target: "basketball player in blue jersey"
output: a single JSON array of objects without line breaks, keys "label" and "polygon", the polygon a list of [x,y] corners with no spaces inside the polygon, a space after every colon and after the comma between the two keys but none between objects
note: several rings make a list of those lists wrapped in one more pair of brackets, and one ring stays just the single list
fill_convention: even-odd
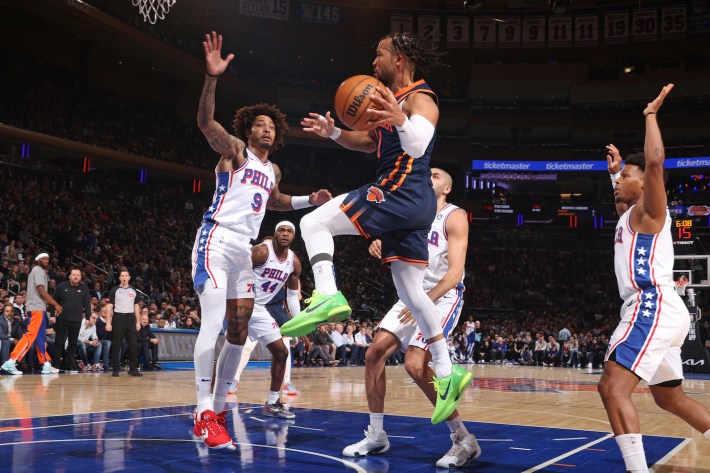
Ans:
[{"label": "basketball player in blue jersey", "polygon": [[675,290],[672,275],[674,255],[664,178],[664,149],[656,114],[674,85],[669,83],[644,111],[646,133],[643,153],[628,156],[621,170],[621,157],[613,144],[607,147],[610,154],[607,158],[612,180],[617,211],[620,216],[615,235],[615,270],[622,303],[620,323],[610,339],[603,374],[597,385],[628,472],[648,472],[640,428],[639,416],[631,395],[641,379],[646,381],[657,405],[684,420],[710,439],[710,412],[704,405],[685,395],[682,386],[683,375],[681,349],[689,330],[690,317],[686,306]]},{"label": "basketball player in blue jersey", "polygon": [[[237,111],[233,124],[236,135],[230,135],[214,118],[216,78],[224,72],[234,56],[221,57],[222,37],[212,32],[203,43],[206,60],[206,76],[198,111],[198,124],[213,150],[222,155],[216,167],[216,187],[213,199],[198,230],[192,254],[192,276],[202,309],[202,321],[194,352],[197,393],[194,432],[208,447],[234,449],[234,444],[225,427],[225,400],[236,371],[248,332],[248,324],[254,304],[251,240],[256,238],[266,209],[288,211],[322,204],[331,198],[329,191],[321,190],[308,196],[291,196],[279,192],[280,171],[277,166],[269,161],[270,154],[283,144],[287,126],[284,115],[274,105],[262,104],[241,108]],[[218,358],[213,398],[211,390],[215,345],[226,316],[226,340]]]},{"label": "basketball player in blue jersey", "polygon": [[[431,358],[418,327],[412,320],[411,313],[401,299],[393,306],[380,323],[372,344],[366,352],[366,392],[370,414],[370,423],[362,440],[343,449],[343,456],[356,457],[389,451],[389,441],[384,429],[384,405],[386,390],[385,363],[397,350],[405,351],[405,369],[433,404],[436,400],[436,393],[432,385],[433,373],[428,364]],[[431,225],[428,241],[429,247],[429,262],[424,280],[424,286],[428,296],[436,305],[444,335],[448,336],[457,325],[463,304],[463,285],[465,258],[468,244],[468,223],[465,212],[460,208],[447,202],[446,198],[452,188],[452,177],[442,169],[432,168],[432,181],[437,201],[437,214]],[[481,450],[476,437],[468,432],[458,412],[454,411],[446,421],[451,433],[452,446],[448,452],[436,462],[436,466],[443,468],[461,468],[480,455]],[[381,240],[373,240],[369,250],[372,256],[381,258]]]},{"label": "basketball player in blue jersey", "polygon": [[323,322],[341,320],[350,314],[351,310],[342,294],[337,290],[333,267],[334,235],[358,235],[379,238],[382,243],[382,262],[390,267],[399,298],[411,309],[431,353],[436,375],[437,402],[432,418],[433,423],[441,422],[453,412],[472,375],[460,367],[452,367],[436,307],[423,289],[423,281],[428,259],[427,237],[436,213],[436,200],[432,186],[429,163],[435,139],[435,129],[439,116],[437,97],[424,80],[414,80],[415,72],[426,73],[429,67],[438,63],[439,55],[432,44],[421,40],[409,33],[386,35],[378,44],[373,64],[374,74],[387,88],[377,88],[383,97],[371,96],[380,109],[370,111],[376,118],[368,122],[374,127],[369,131],[347,131],[336,128],[329,112],[324,116],[312,113],[300,122],[305,130],[334,140],[343,147],[362,152],[377,152],[378,161],[376,181],[334,199],[302,219],[301,229],[313,270],[316,288],[307,308],[294,318],[282,326],[282,335],[295,336],[307,333]]}]

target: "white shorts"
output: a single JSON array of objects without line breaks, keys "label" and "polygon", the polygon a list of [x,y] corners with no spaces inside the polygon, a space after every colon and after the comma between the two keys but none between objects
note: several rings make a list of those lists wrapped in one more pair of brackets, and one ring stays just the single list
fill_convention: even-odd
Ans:
[{"label": "white shorts", "polygon": [[249,237],[210,221],[204,221],[198,230],[192,254],[192,274],[195,287],[199,292],[207,280],[211,279],[216,288],[227,288],[227,299],[255,298],[253,289],[254,279],[251,256],[251,246]]},{"label": "white shorts", "polygon": [[[403,325],[397,317],[406,306],[401,300],[398,300],[378,325],[378,329],[385,329],[399,339],[401,345],[400,349],[405,352],[409,346],[417,347],[426,350],[427,346],[419,329],[417,324],[411,324]],[[463,289],[456,289],[450,291],[435,302],[435,305],[439,314],[445,340],[457,325],[463,304]]]},{"label": "white shorts", "polygon": [[683,301],[673,287],[650,287],[632,299],[627,300],[622,307],[621,321],[611,337],[605,359],[608,360],[611,354],[615,351],[615,361],[633,372],[650,385],[683,379],[681,348],[689,331],[690,319],[688,311]]},{"label": "white shorts", "polygon": [[251,317],[248,324],[248,335],[252,340],[261,341],[264,345],[268,345],[281,338],[280,328],[276,322],[264,306],[255,304],[253,310]]}]

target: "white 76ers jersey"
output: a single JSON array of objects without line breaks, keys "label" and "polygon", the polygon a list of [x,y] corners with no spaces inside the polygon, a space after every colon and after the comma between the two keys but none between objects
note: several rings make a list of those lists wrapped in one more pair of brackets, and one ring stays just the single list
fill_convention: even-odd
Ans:
[{"label": "white 76ers jersey", "polygon": [[[448,216],[453,212],[462,209],[452,204],[446,204],[437,214],[432,224],[428,239],[428,249],[429,253],[428,264],[424,277],[424,288],[426,292],[431,289],[439,283],[449,268],[448,255],[448,236],[446,230],[446,224]],[[463,273],[462,278],[457,288],[463,289]]]},{"label": "white 76ers jersey", "polygon": [[216,173],[216,188],[212,203],[202,217],[207,221],[214,221],[253,239],[258,236],[260,226],[266,210],[266,204],[271,192],[275,185],[275,175],[271,161],[263,162],[247,148],[246,162],[237,170]]},{"label": "white 76ers jersey", "polygon": [[625,301],[632,297],[636,297],[647,289],[659,286],[666,286],[672,289],[674,285],[672,275],[674,260],[674,253],[671,233],[670,229],[671,219],[667,211],[663,229],[657,234],[646,234],[636,233],[631,227],[630,217],[634,207],[633,205],[621,216],[616,226],[615,243],[615,270],[621,299]]},{"label": "white 76ers jersey", "polygon": [[269,256],[266,262],[262,266],[254,267],[255,285],[255,304],[262,305],[266,304],[282,289],[294,268],[294,252],[289,249],[285,260],[279,260],[274,251],[272,240],[268,240],[263,243],[268,249]]}]

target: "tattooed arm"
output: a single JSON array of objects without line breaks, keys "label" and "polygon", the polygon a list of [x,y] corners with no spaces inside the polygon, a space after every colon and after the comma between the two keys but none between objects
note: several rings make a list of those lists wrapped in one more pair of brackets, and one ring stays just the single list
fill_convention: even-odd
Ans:
[{"label": "tattooed arm", "polygon": [[206,39],[203,43],[206,61],[206,72],[205,81],[200,99],[197,118],[198,125],[213,150],[220,154],[221,158],[217,166],[217,171],[226,171],[235,169],[242,165],[245,159],[243,153],[245,144],[236,137],[229,134],[219,123],[214,120],[215,96],[217,77],[223,73],[233,58],[233,54],[228,55],[226,59],[221,58],[222,37],[214,32],[210,35],[206,35]]}]

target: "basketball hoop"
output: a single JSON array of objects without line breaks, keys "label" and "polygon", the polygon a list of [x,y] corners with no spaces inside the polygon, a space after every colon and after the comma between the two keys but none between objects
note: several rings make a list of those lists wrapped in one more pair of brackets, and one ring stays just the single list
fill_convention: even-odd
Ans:
[{"label": "basketball hoop", "polygon": [[164,20],[166,14],[169,13],[169,9],[175,4],[176,0],[132,0],[133,5],[139,7],[139,11],[143,16],[144,20],[154,25],[158,19]]},{"label": "basketball hoop", "polygon": [[688,282],[687,278],[680,277],[676,282],[675,280],[675,289],[679,296],[685,296],[686,294],[686,286]]}]

